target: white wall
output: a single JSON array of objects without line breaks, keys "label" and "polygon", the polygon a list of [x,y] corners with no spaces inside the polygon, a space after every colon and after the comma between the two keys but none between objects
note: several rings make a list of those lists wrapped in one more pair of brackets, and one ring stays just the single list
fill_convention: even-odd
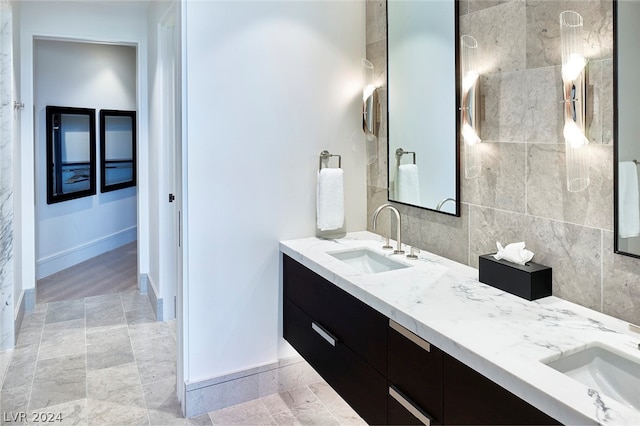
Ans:
[{"label": "white wall", "polygon": [[[35,111],[33,86],[34,78],[34,38],[49,38],[136,45],[137,49],[137,81],[146,81],[147,66],[146,55],[146,2],[129,1],[117,2],[118,8],[103,2],[21,1],[20,43],[21,96],[26,105],[21,115],[21,140],[19,152],[17,192],[21,194],[15,214],[21,216],[21,226],[19,230],[20,257],[19,274],[23,291],[35,287],[35,267],[36,259],[35,240],[35,171],[34,167]],[[147,192],[148,178],[144,171],[148,168],[147,143],[147,111],[146,104],[147,94],[146,85],[137,83],[138,137],[138,211],[140,219],[138,226],[138,248],[140,272],[145,274],[148,269],[148,242],[139,235],[148,236],[148,226],[146,220],[148,213]]]},{"label": "white wall", "polygon": [[186,274],[188,281],[185,285],[185,381],[192,382],[271,362],[291,354],[291,350],[281,337],[281,297],[278,240],[315,235],[315,187],[319,153],[324,149],[341,156],[346,182],[347,230],[362,230],[366,224],[366,185],[364,139],[361,129],[361,59],[365,54],[365,3],[361,1],[271,1],[267,2],[187,1],[186,6],[186,109],[188,210],[186,214]]},{"label": "white wall", "polygon": [[[96,166],[99,171],[100,157],[99,145],[100,141],[99,114],[100,109],[136,110],[136,50],[134,46],[128,46],[36,39],[34,51],[34,75],[36,146],[36,239],[36,257],[37,267],[36,278],[41,278],[136,239],[136,186],[106,193],[100,193],[100,171],[96,173],[96,195],[47,205],[46,148],[46,107],[50,105],[96,109]],[[90,158],[86,142],[83,150],[71,149],[66,151],[68,161],[79,161]]]},{"label": "white wall", "polygon": [[170,11],[177,11],[177,5],[172,1],[153,1],[149,7],[148,20],[148,56],[149,130],[150,143],[149,148],[149,175],[156,177],[149,182],[149,203],[150,249],[149,282],[158,296],[163,300],[162,319],[170,319],[174,317],[173,298],[175,294],[175,255],[169,248],[174,242],[169,238],[175,226],[169,210],[175,208],[176,203],[168,203],[168,194],[176,192],[172,189],[170,180],[171,176],[169,165],[174,159],[167,147],[171,134],[167,129],[166,110],[169,106],[165,104],[165,91],[162,57],[158,52],[161,48],[159,39],[161,22]]}]

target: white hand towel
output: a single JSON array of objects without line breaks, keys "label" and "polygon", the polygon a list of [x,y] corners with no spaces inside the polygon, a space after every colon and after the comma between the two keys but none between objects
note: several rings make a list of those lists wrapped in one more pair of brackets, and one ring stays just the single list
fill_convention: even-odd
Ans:
[{"label": "white hand towel", "polygon": [[619,231],[620,237],[625,238],[640,236],[640,196],[639,192],[637,166],[634,162],[629,161],[619,162],[618,172],[619,184],[619,198],[618,202],[619,222]]},{"label": "white hand towel", "polygon": [[339,168],[323,168],[318,172],[317,193],[317,228],[322,231],[339,229],[344,225],[344,193],[343,170]]},{"label": "white hand towel", "polygon": [[419,175],[417,165],[413,164],[399,165],[397,172],[396,187],[397,201],[415,205],[420,205],[420,198]]}]

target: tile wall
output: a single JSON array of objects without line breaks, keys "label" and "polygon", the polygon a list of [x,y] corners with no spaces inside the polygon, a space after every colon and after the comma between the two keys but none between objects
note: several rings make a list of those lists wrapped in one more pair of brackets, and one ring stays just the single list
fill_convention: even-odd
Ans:
[{"label": "tile wall", "polygon": [[[494,252],[496,241],[506,243],[524,241],[535,254],[534,261],[553,267],[553,295],[634,323],[640,323],[640,260],[613,253],[613,75],[612,61],[613,37],[613,8],[611,0],[552,1],[548,0],[464,0],[460,2],[460,32],[475,35],[481,49],[485,45],[480,89],[484,99],[484,118],[481,123],[482,171],[478,179],[470,180],[461,177],[461,217],[453,217],[398,204],[403,216],[404,242],[477,268],[479,255]],[[591,183],[586,191],[570,194],[566,189],[561,93],[559,13],[567,8],[583,14],[586,39],[585,53],[589,59],[589,77],[588,123],[591,155],[590,172]],[[367,58],[373,62],[383,82],[386,78],[386,14],[384,1],[367,0]],[[382,116],[379,159],[368,168],[368,215],[387,199],[386,87],[381,87]]]}]

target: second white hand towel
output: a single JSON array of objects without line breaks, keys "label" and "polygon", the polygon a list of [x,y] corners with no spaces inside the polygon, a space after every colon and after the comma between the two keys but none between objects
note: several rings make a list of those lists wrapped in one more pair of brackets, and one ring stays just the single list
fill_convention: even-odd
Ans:
[{"label": "second white hand towel", "polygon": [[618,202],[619,220],[619,231],[620,237],[625,238],[635,237],[640,235],[640,197],[639,192],[637,166],[634,162],[629,161],[619,162],[619,198]]},{"label": "second white hand towel", "polygon": [[317,193],[317,226],[319,230],[323,231],[339,229],[344,225],[344,191],[343,170],[339,168],[323,168],[318,172]]},{"label": "second white hand towel", "polygon": [[397,175],[396,192],[398,199],[397,201],[408,203],[408,204],[419,205],[420,203],[419,174],[417,165],[413,164],[407,164],[398,166]]}]

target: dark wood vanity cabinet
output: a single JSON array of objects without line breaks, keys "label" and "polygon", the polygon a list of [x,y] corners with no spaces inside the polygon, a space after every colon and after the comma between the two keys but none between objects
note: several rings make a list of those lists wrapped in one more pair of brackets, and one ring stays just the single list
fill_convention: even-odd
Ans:
[{"label": "dark wood vanity cabinet", "polygon": [[449,424],[453,425],[470,424],[478,425],[487,424],[559,424],[555,420],[475,371],[424,340],[287,256],[283,254],[284,318],[284,337],[303,357],[355,410],[368,424]]},{"label": "dark wood vanity cabinet", "polygon": [[560,423],[528,403],[449,355],[445,354],[443,358],[444,364],[444,419],[446,424],[453,425],[467,425],[472,424],[487,425],[556,425]]},{"label": "dark wood vanity cabinet", "polygon": [[390,390],[388,400],[388,424],[425,424],[425,416],[431,424],[442,424],[443,420],[443,352],[390,319],[388,335],[388,371],[387,376]]},{"label": "dark wood vanity cabinet", "polygon": [[385,376],[387,361],[387,321],[386,317],[285,255],[283,259],[284,284],[284,337],[309,363],[353,408],[368,424],[385,424],[387,420],[387,381]]}]

